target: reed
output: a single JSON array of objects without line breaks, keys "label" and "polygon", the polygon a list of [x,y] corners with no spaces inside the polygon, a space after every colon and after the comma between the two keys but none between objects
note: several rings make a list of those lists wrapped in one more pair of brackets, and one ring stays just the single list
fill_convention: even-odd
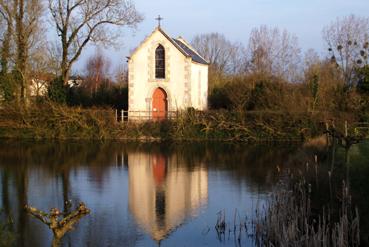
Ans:
[{"label": "reed", "polygon": [[[233,223],[227,222],[225,210],[219,212],[215,228],[219,241],[225,241],[231,237],[233,232],[233,239],[240,247],[242,238],[247,238],[257,246],[278,246],[315,247],[319,246],[324,247],[333,247],[360,246],[360,221],[358,209],[353,207],[349,187],[345,180],[342,181],[342,188],[339,194],[339,205],[337,209],[333,204],[323,205],[322,209],[313,207],[312,195],[318,192],[313,190],[318,188],[318,186],[313,186],[308,181],[309,164],[307,163],[305,169],[301,170],[296,174],[292,174],[290,170],[280,171],[280,180],[266,201],[261,207],[257,207],[249,218],[241,219],[236,209],[234,214]],[[319,169],[317,156],[314,156],[315,161],[311,171],[316,177]],[[328,173],[329,180],[331,180],[332,173]],[[331,182],[329,183],[330,189],[330,193],[332,194]]]},{"label": "reed", "polygon": [[292,187],[289,186],[279,189],[273,193],[264,212],[255,219],[254,224],[256,225],[254,235],[255,240],[263,246],[325,246],[329,247],[360,246],[359,216],[357,208],[352,210],[351,198],[347,185],[343,183],[342,190],[341,207],[339,211],[338,220],[333,216],[329,207],[324,207],[322,213],[314,214],[311,207],[311,185],[307,184],[305,180],[301,180]]}]

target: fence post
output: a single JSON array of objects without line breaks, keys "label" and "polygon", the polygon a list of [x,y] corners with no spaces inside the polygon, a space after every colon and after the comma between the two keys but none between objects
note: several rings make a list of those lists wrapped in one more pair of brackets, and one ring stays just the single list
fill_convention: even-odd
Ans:
[{"label": "fence post", "polygon": [[124,122],[124,110],[121,110],[121,122]]},{"label": "fence post", "polygon": [[115,109],[115,119],[118,123],[119,122],[118,117],[118,111],[119,110]]}]

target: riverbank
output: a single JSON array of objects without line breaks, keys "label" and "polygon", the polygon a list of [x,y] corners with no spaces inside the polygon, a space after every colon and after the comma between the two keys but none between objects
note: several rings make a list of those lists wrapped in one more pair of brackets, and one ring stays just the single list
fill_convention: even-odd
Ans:
[{"label": "riverbank", "polygon": [[[316,113],[266,112],[250,112],[216,111],[201,112],[191,111],[179,112],[176,119],[163,121],[131,122],[117,122],[114,110],[110,109],[95,108],[85,109],[78,107],[71,107],[48,102],[42,104],[30,106],[26,108],[17,106],[4,106],[0,111],[0,138],[35,139],[74,139],[97,140],[125,140],[148,141],[231,141],[252,143],[253,142],[301,141],[312,138],[321,133],[322,121],[327,118],[334,119],[334,114]],[[346,117],[352,119],[352,116]]]}]

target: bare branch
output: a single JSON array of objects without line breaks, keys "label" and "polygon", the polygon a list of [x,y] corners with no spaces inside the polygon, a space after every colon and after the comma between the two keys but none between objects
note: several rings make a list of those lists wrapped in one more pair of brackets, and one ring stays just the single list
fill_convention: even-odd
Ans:
[{"label": "bare branch", "polygon": [[66,82],[71,68],[74,63],[79,57],[87,44],[91,42],[105,44],[114,43],[115,33],[108,27],[112,26],[121,27],[126,26],[133,27],[142,20],[141,16],[136,10],[133,4],[128,0],[82,0],[74,1],[70,0],[66,1],[62,0],[49,0],[49,8],[51,12],[61,40],[62,52],[62,59],[61,63],[62,75],[64,82]]}]

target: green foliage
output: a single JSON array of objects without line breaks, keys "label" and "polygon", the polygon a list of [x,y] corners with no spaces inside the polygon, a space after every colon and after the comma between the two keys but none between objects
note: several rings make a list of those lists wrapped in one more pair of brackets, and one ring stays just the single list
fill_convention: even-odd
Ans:
[{"label": "green foliage", "polygon": [[356,70],[356,76],[358,81],[357,86],[358,90],[363,93],[369,94],[369,65],[364,66]]},{"label": "green foliage", "polygon": [[1,74],[0,77],[0,91],[5,101],[8,102],[13,101],[15,97],[16,88],[16,84],[15,82],[12,74]]},{"label": "green foliage", "polygon": [[256,80],[254,88],[252,92],[250,100],[248,106],[248,110],[268,110],[266,111],[273,110],[288,110],[282,108],[284,107],[288,108],[288,104],[283,104],[284,98],[288,92],[288,88],[276,78],[261,78]]},{"label": "green foliage", "polygon": [[318,96],[319,82],[319,76],[315,74],[310,81],[310,85],[309,85],[311,92],[311,93],[313,100],[312,110],[315,110],[316,105],[318,100]]},{"label": "green foliage", "polygon": [[209,107],[212,109],[229,109],[231,105],[230,99],[228,97],[223,87],[215,87],[210,93],[208,101],[209,101]]},{"label": "green foliage", "polygon": [[106,84],[108,83],[103,83],[96,92],[90,93],[86,88],[80,87],[74,87],[69,89],[68,92],[67,102],[69,106],[98,107],[111,107],[115,109],[121,109],[128,110],[128,87],[122,87]]},{"label": "green foliage", "polygon": [[61,103],[63,104],[67,102],[67,86],[65,86],[63,81],[61,77],[57,77],[59,78],[56,78],[51,82],[49,87],[48,90],[48,95],[50,99],[51,100],[57,103]]}]

